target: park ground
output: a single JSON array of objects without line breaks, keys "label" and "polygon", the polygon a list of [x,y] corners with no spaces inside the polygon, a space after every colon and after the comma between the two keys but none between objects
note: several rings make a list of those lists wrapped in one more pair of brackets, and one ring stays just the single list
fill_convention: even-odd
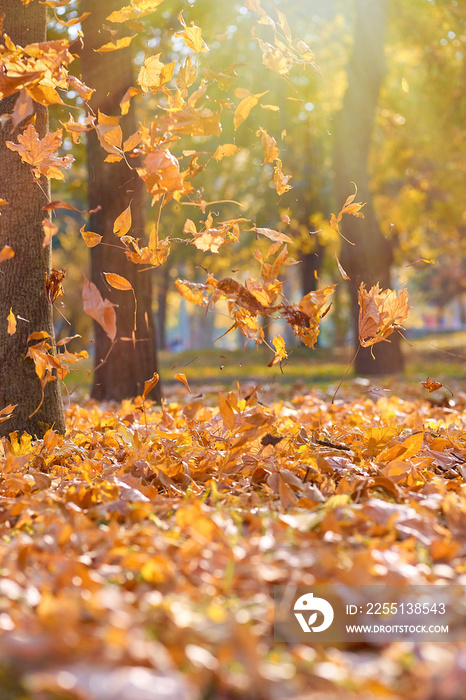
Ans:
[{"label": "park ground", "polygon": [[[274,586],[353,584],[403,585],[466,582],[466,429],[463,360],[464,333],[416,340],[406,351],[408,366],[405,378],[346,379],[332,404],[332,398],[349,361],[343,352],[336,363],[328,363],[328,351],[296,351],[285,368],[267,368],[260,353],[195,352],[161,357],[167,396],[162,408],[136,400],[116,406],[81,400],[67,408],[67,434],[63,438],[51,432],[39,441],[14,436],[2,442],[4,468],[0,483],[0,687],[2,700],[337,700],[451,700],[465,696],[465,644],[420,642],[310,644],[274,640]],[[445,385],[431,394],[419,383],[429,377]],[[193,390],[191,394],[182,381],[170,379],[182,372]]]}]

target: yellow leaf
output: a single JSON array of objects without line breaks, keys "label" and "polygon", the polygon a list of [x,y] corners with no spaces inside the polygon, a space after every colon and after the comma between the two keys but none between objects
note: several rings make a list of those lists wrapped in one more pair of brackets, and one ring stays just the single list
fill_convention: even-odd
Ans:
[{"label": "yellow leaf", "polygon": [[146,59],[138,74],[137,81],[144,92],[156,92],[159,90],[172,79],[175,66],[175,62],[165,65],[159,59],[161,53]]},{"label": "yellow leaf", "polygon": [[178,19],[184,28],[184,30],[177,33],[173,36],[182,38],[187,46],[197,53],[204,53],[209,51],[208,47],[202,39],[202,30],[192,22],[190,27],[187,26],[184,20],[182,13],[180,12]]},{"label": "yellow leaf", "polygon": [[235,130],[245,121],[253,107],[257,105],[260,98],[269,91],[257,94],[253,94],[246,90],[239,89],[234,91],[237,96],[241,96],[246,93],[246,95],[237,106],[234,116],[234,126]]},{"label": "yellow leaf", "polygon": [[274,183],[277,193],[280,196],[292,188],[288,185],[288,181],[291,179],[291,175],[284,175],[282,171],[282,163],[280,158],[277,158],[274,170],[273,183]]},{"label": "yellow leaf", "polygon": [[107,17],[107,21],[114,23],[122,23],[132,19],[137,19],[153,12],[154,12],[163,1],[164,0],[131,0],[130,4],[120,9],[113,12]]},{"label": "yellow leaf", "polygon": [[272,343],[275,349],[275,356],[268,365],[270,367],[274,365],[282,360],[286,359],[288,357],[285,346],[285,342],[281,336],[273,337]]},{"label": "yellow leaf", "polygon": [[119,117],[111,116],[106,115],[99,110],[98,113],[98,122],[95,127],[98,138],[104,150],[113,155],[122,157],[122,150],[121,150],[123,134],[121,128],[119,125]]},{"label": "yellow leaf", "polygon": [[130,229],[132,224],[131,209],[131,205],[127,205],[129,206],[115,219],[113,227],[113,233],[120,238],[128,233]]},{"label": "yellow leaf", "polygon": [[110,273],[102,272],[106,280],[112,287],[118,290],[124,291],[128,291],[133,290],[131,283],[123,277],[115,273]]},{"label": "yellow leaf", "polygon": [[101,53],[109,52],[121,49],[128,47],[133,39],[136,35],[122,37],[115,42],[111,41],[103,45],[99,48],[93,51]]},{"label": "yellow leaf", "polygon": [[216,161],[220,161],[225,157],[233,155],[239,151],[239,148],[233,144],[225,144],[218,146],[213,156]]}]

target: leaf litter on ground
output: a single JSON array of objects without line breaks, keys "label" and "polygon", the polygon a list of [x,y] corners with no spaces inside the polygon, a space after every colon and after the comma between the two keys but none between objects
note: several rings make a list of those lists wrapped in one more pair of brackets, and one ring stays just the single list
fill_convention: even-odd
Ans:
[{"label": "leaf litter on ground", "polygon": [[3,466],[0,479],[0,626],[1,682],[13,698],[110,700],[208,698],[434,698],[460,697],[465,683],[465,652],[461,645],[399,642],[375,647],[286,644],[273,642],[273,585],[466,583],[466,395],[459,390],[442,405],[425,397],[420,386],[395,385],[392,391],[365,391],[361,382],[353,382],[332,405],[324,392],[290,389],[283,398],[250,385],[189,396],[179,383],[159,408],[143,397],[117,405],[91,403],[69,406],[65,437],[49,431],[42,441],[12,434],[0,444]]}]

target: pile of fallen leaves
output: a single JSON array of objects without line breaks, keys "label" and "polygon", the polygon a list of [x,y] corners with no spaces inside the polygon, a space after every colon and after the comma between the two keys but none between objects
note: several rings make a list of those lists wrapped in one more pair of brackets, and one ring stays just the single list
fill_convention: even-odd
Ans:
[{"label": "pile of fallen leaves", "polygon": [[466,459],[465,396],[459,392],[438,406],[421,393],[404,399],[384,392],[368,393],[356,386],[333,403],[324,395],[294,391],[280,402],[251,387],[218,394],[181,398],[184,387],[160,408],[140,399],[117,407],[93,404],[68,408],[66,437],[49,432],[42,441],[13,435],[1,442],[0,513],[0,684],[2,700],[157,700],[313,698],[461,698],[466,678],[466,651],[458,645],[401,642],[383,646],[332,646],[273,643],[273,587],[277,584],[367,584],[466,583]]}]

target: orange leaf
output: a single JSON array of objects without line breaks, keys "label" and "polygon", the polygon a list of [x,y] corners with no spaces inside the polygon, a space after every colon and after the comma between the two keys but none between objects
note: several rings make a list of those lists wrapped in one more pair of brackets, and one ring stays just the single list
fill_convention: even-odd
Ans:
[{"label": "orange leaf", "polygon": [[111,341],[114,341],[117,333],[116,322],[116,313],[113,304],[107,299],[103,299],[98,289],[94,283],[88,281],[84,275],[84,282],[82,295],[84,312],[96,321],[104,330]]},{"label": "orange leaf", "polygon": [[12,335],[16,333],[16,331],[17,323],[16,318],[12,311],[12,309],[10,306],[10,311],[7,318],[8,324],[7,331],[9,335]]},{"label": "orange leaf", "polygon": [[15,254],[13,249],[8,245],[5,245],[0,252],[0,263],[6,260],[13,258]]},{"label": "orange leaf", "polygon": [[345,271],[340,262],[336,254],[335,253],[335,257],[339,271],[341,275],[344,280],[350,280],[350,278]]},{"label": "orange leaf", "polygon": [[182,382],[190,393],[191,393],[191,390],[189,386],[188,381],[186,377],[183,373],[177,373],[174,378],[176,380],[178,380]]},{"label": "orange leaf", "polygon": [[158,373],[154,372],[153,376],[150,380],[146,380],[144,383],[144,389],[142,394],[142,398],[144,402],[152,389],[156,386],[159,381],[159,377]]},{"label": "orange leaf", "polygon": [[70,155],[63,157],[56,156],[56,152],[62,141],[62,130],[59,129],[52,133],[48,132],[43,139],[39,139],[38,134],[33,125],[29,124],[25,130],[18,137],[18,144],[9,141],[5,144],[10,150],[19,152],[22,160],[32,166],[32,171],[36,179],[39,179],[41,174],[49,178],[54,178],[60,180],[64,180],[64,175],[61,168],[66,168],[73,162],[74,158]]},{"label": "orange leaf", "polygon": [[131,227],[132,222],[131,211],[130,205],[115,219],[113,227],[113,232],[120,238],[128,233]]},{"label": "orange leaf", "polygon": [[17,404],[13,405],[9,405],[0,410],[0,422],[3,422],[9,419],[15,408],[16,408]]},{"label": "orange leaf", "polygon": [[368,292],[362,282],[359,289],[358,301],[360,307],[358,324],[359,328],[358,336],[361,346],[368,347],[385,340],[396,330],[403,327],[402,324],[408,316],[409,308],[407,301],[407,290],[403,289],[398,296],[395,290],[381,290],[378,284],[374,286]]},{"label": "orange leaf", "polygon": [[115,273],[110,273],[102,272],[106,280],[112,287],[118,290],[124,291],[128,291],[133,290],[131,283],[123,277]]},{"label": "orange leaf", "polygon": [[223,396],[219,389],[218,396],[219,394],[219,410],[225,425],[231,431],[233,430],[235,422],[235,415],[230,403],[227,398]]},{"label": "orange leaf", "polygon": [[80,230],[81,235],[85,242],[88,247],[90,248],[94,247],[100,243],[103,237],[95,232],[89,231],[85,231],[83,226]]}]

